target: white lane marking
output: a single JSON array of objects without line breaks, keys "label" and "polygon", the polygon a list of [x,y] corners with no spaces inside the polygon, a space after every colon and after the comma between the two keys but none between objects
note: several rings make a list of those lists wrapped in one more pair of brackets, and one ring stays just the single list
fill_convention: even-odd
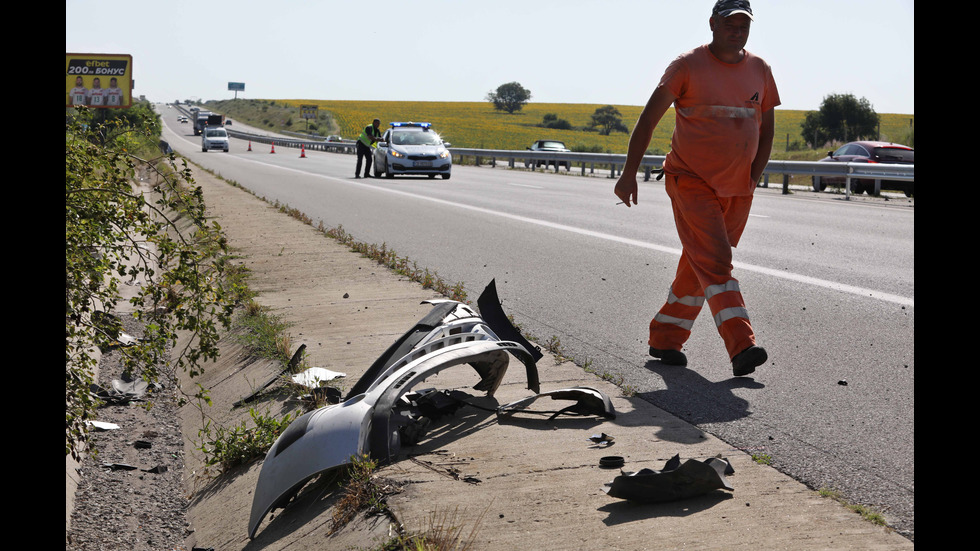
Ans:
[{"label": "white lane marking", "polygon": [[[565,225],[552,222],[449,201],[442,199],[422,196],[394,189],[375,186],[370,184],[281,166],[241,157],[237,157],[251,162],[322,178],[395,194],[477,212],[577,234],[676,255],[681,255],[681,250],[652,243]],[[910,307],[914,307],[914,298],[897,295],[871,289],[849,285],[842,283],[740,262],[732,262],[736,268],[786,280],[854,295],[888,302]]]}]

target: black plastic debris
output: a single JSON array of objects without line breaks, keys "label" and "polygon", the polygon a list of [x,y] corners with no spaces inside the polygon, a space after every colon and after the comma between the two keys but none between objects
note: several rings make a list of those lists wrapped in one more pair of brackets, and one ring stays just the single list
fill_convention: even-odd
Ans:
[{"label": "black plastic debris", "polygon": [[699,496],[718,489],[733,491],[733,486],[726,480],[726,475],[734,472],[728,460],[723,458],[711,458],[704,461],[689,459],[681,463],[679,456],[676,455],[665,464],[664,470],[643,469],[633,473],[624,473],[606,485],[605,491],[609,496],[636,502],[648,503],[674,501]]},{"label": "black plastic debris", "polygon": [[599,416],[608,419],[615,419],[616,414],[612,404],[608,397],[598,390],[590,387],[574,387],[539,393],[508,404],[503,405],[498,408],[498,415],[511,415],[518,411],[522,411],[533,402],[544,397],[549,397],[553,400],[569,400],[575,402],[557,411],[539,412],[532,413],[550,413],[552,420],[560,415]]},{"label": "black plastic debris", "polygon": [[130,471],[138,469],[136,466],[120,463],[103,463],[102,467],[111,471]]},{"label": "black plastic debris", "polygon": [[340,389],[328,386],[320,387],[311,390],[310,395],[312,401],[317,402],[321,401],[327,404],[338,404],[342,399],[342,393]]},{"label": "black plastic debris", "polygon": [[606,456],[601,458],[600,459],[599,464],[600,468],[609,469],[622,467],[624,464],[624,458],[621,456]]},{"label": "black plastic debris", "polygon": [[530,352],[536,362],[544,356],[539,347],[529,342],[513,324],[504,312],[497,292],[494,278],[485,288],[478,299],[477,303],[481,316],[494,330],[497,335],[502,339],[517,342]]},{"label": "black plastic debris", "polygon": [[402,397],[401,403],[417,409],[418,413],[430,419],[436,420],[444,416],[454,415],[456,411],[467,404],[473,397],[465,392],[454,390],[445,390],[441,391],[431,388],[409,393]]},{"label": "black plastic debris", "polygon": [[473,396],[458,390],[437,390],[433,388],[429,388],[406,394],[400,398],[393,409],[402,424],[398,429],[401,446],[415,446],[423,440],[433,422],[437,421],[445,417],[453,416],[461,408],[468,405]]},{"label": "black plastic debris", "polygon": [[249,395],[233,403],[232,407],[236,408],[255,400],[263,392],[274,383],[278,382],[280,378],[294,370],[304,356],[306,345],[301,344],[283,370],[275,376],[271,378],[265,383],[255,390]]},{"label": "black plastic debris", "polygon": [[608,447],[614,444],[613,437],[604,433],[599,434],[595,434],[589,437],[589,440],[595,444],[595,447]]}]

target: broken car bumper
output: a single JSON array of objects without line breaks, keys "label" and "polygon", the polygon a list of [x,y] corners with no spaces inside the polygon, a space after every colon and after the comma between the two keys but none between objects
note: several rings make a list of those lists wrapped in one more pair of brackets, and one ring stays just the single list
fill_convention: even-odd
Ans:
[{"label": "broken car bumper", "polygon": [[[248,529],[249,538],[254,538],[262,519],[272,510],[283,506],[311,478],[323,472],[348,464],[352,457],[367,454],[376,459],[387,461],[400,447],[400,428],[406,424],[403,416],[394,414],[400,399],[419,383],[445,369],[465,364],[473,366],[481,380],[473,387],[492,396],[502,381],[511,355],[525,364],[529,390],[540,392],[536,364],[542,353],[518,335],[502,313],[492,282],[477,303],[493,322],[493,327],[466,304],[448,300],[432,301],[433,310],[387,350],[354,386],[343,403],[332,405],[307,413],[291,423],[268,452],[262,466],[253,498]],[[497,330],[515,340],[500,340]]]}]

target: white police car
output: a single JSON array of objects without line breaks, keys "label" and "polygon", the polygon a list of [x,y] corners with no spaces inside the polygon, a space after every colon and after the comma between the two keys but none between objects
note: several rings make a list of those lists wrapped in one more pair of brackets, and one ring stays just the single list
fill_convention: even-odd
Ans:
[{"label": "white police car", "polygon": [[380,177],[382,173],[388,178],[392,178],[396,175],[414,174],[425,175],[432,178],[438,175],[445,179],[449,179],[451,175],[452,159],[451,154],[447,148],[450,144],[443,142],[442,138],[432,129],[430,123],[393,122],[377,144],[374,153],[374,177]]}]

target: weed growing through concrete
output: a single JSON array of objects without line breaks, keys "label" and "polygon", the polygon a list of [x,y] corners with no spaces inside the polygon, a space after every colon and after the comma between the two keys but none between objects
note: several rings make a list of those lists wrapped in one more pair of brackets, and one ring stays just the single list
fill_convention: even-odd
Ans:
[{"label": "weed growing through concrete", "polygon": [[246,419],[240,425],[227,428],[213,425],[208,420],[199,431],[201,442],[200,449],[205,457],[205,466],[210,467],[218,467],[223,474],[236,466],[245,464],[264,455],[282,432],[299,414],[286,414],[283,418],[278,419],[268,414],[262,414],[253,408],[249,411],[253,426],[249,427]]},{"label": "weed growing through concrete", "polygon": [[412,533],[400,534],[387,541],[374,551],[464,551],[472,548],[476,535],[489,507],[489,505],[476,521],[465,538],[463,536],[463,524],[460,520],[458,507],[452,511],[434,511],[427,520],[425,528],[419,533]]},{"label": "weed growing through concrete", "polygon": [[238,339],[248,350],[250,354],[257,357],[274,360],[284,365],[290,360],[290,338],[286,330],[290,326],[282,318],[272,313],[254,301],[250,301],[235,321],[235,326],[240,329]]},{"label": "weed growing through concrete", "polygon": [[755,453],[751,455],[753,461],[759,464],[766,465],[772,465],[772,458],[769,454]]},{"label": "weed growing through concrete", "polygon": [[344,487],[343,494],[335,505],[333,511],[330,533],[336,533],[352,520],[362,511],[372,514],[388,514],[386,497],[395,491],[388,485],[377,482],[374,475],[378,465],[377,461],[365,454],[360,456],[352,456],[347,473],[348,479]]}]

